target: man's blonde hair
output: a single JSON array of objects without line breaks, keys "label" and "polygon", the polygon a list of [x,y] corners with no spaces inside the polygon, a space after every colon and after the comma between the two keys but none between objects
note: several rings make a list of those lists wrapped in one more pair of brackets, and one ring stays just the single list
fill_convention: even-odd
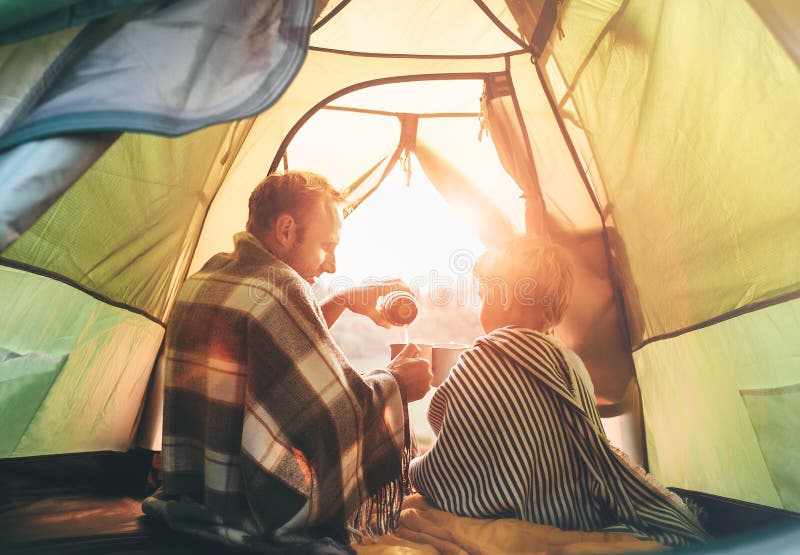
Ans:
[{"label": "man's blonde hair", "polygon": [[274,173],[269,175],[258,184],[251,194],[249,200],[249,216],[247,224],[247,230],[252,232],[264,229],[273,223],[279,214],[288,213],[300,224],[305,224],[305,216],[316,200],[327,198],[338,203],[344,202],[343,197],[329,182],[326,178],[315,173],[303,171],[290,171],[283,173]]},{"label": "man's blonde hair", "polygon": [[[518,305],[534,307],[540,310],[547,330],[554,327],[561,321],[571,298],[573,279],[570,262],[564,249],[548,240],[526,236],[521,236],[491,248],[478,259],[473,271],[474,276],[485,284],[504,287],[504,297]],[[500,300],[496,297],[488,302]]]}]

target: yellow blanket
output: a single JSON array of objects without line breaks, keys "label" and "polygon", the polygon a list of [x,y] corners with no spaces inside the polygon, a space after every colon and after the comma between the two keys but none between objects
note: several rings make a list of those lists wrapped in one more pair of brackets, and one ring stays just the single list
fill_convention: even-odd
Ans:
[{"label": "yellow blanket", "polygon": [[412,495],[404,500],[399,529],[395,534],[376,538],[379,542],[353,546],[359,555],[464,555],[468,554],[495,555],[520,554],[553,555],[571,555],[593,553],[616,553],[665,550],[664,546],[654,541],[642,541],[624,534],[596,532],[564,531],[554,527],[511,519],[479,519],[459,516],[432,508],[420,495]]}]

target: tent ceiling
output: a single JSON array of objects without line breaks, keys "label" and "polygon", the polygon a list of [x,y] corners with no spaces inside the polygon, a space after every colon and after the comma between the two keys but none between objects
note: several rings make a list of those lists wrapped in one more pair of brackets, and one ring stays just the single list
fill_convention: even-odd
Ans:
[{"label": "tent ceiling", "polygon": [[[367,169],[394,151],[400,137],[400,124],[397,118],[378,115],[322,110],[311,117],[295,136],[287,149],[289,169],[308,169],[325,175],[340,189],[353,182]],[[463,174],[503,212],[518,232],[524,230],[524,203],[519,188],[500,163],[490,137],[486,135],[479,141],[480,124],[477,118],[457,117],[424,119],[419,122],[418,139],[447,160],[457,165]],[[347,134],[341,134],[340,129],[348,129]]]},{"label": "tent ceiling", "polygon": [[[478,4],[462,0],[402,0],[351,0],[342,10],[314,32],[311,38],[311,46],[366,53],[376,53],[467,56],[497,54],[520,50],[520,45],[504,33],[484,12]],[[513,19],[505,6],[505,2],[489,2],[496,6],[489,6],[503,23],[513,25]]]},{"label": "tent ceiling", "polygon": [[287,149],[288,164],[290,169],[305,169],[325,175],[337,188],[341,189],[352,183],[365,171],[383,157],[391,154],[396,147],[400,136],[400,124],[398,118],[356,113],[325,110],[321,110],[311,117],[293,138]]},{"label": "tent ceiling", "polygon": [[343,106],[361,109],[378,110],[393,112],[425,114],[430,113],[476,113],[480,111],[480,99],[483,92],[483,80],[475,79],[471,80],[451,80],[417,81],[385,84],[357,90],[331,101],[330,106]]}]

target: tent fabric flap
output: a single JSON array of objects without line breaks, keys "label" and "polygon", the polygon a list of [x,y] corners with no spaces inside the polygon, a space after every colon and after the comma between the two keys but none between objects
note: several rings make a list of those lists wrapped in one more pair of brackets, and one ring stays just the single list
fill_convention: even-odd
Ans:
[{"label": "tent fabric flap", "polygon": [[772,481],[784,508],[800,513],[800,449],[796,442],[787,442],[785,438],[794,436],[800,427],[800,382],[775,388],[744,389],[740,391]]},{"label": "tent fabric flap", "polygon": [[[250,121],[234,124],[221,124],[175,139],[126,133],[19,239],[2,253],[2,257],[59,275],[84,289],[147,314],[157,321],[165,319],[171,302],[182,280],[208,206],[234,160],[236,151],[246,135]],[[17,149],[28,149],[28,144]]]},{"label": "tent fabric flap", "polygon": [[313,0],[257,2],[242,0],[218,2],[212,0],[184,1],[168,4],[156,10],[145,11],[123,25],[66,71],[29,114],[16,123],[0,140],[0,148],[41,137],[85,130],[129,130],[175,136],[217,123],[247,117],[263,111],[281,95],[294,77],[304,60],[315,7]]},{"label": "tent fabric flap", "polygon": [[532,157],[526,135],[521,127],[523,123],[517,113],[512,95],[511,75],[507,74],[487,76],[485,91],[482,100],[482,106],[485,117],[485,122],[503,166],[519,185],[524,192],[526,201],[526,228],[528,232],[541,236],[546,233],[545,208],[536,168],[535,161]]},{"label": "tent fabric flap", "polygon": [[[800,262],[795,247],[800,241],[796,215],[800,210],[800,157],[800,136],[796,131],[796,118],[786,117],[786,106],[794,106],[800,94],[800,72],[746,2],[676,4],[668,1],[632,0],[609,22],[595,49],[577,56],[566,39],[553,44],[553,55],[567,83],[566,96],[555,99],[562,105],[572,99],[576,112],[562,110],[562,117],[578,122],[586,131],[604,193],[597,196],[609,200],[601,207],[615,230],[609,235],[624,293],[631,343],[635,349],[650,339],[678,332],[740,308],[795,292],[800,286]],[[584,20],[575,20],[591,1],[573,1],[564,14],[564,33],[579,32]]]},{"label": "tent fabric flap", "polygon": [[55,33],[0,47],[0,137],[16,121],[21,113],[26,113],[32,106],[39,94],[43,92],[59,72],[62,65],[70,56],[71,52],[70,46],[83,27],[78,26]]},{"label": "tent fabric flap", "polygon": [[800,11],[795,0],[748,0],[753,10],[757,12],[764,22],[772,31],[776,38],[786,50],[800,70]]},{"label": "tent fabric flap", "polygon": [[41,215],[96,161],[117,138],[116,132],[82,136],[54,137],[22,144],[0,154],[0,251],[5,250],[36,222]]},{"label": "tent fabric flap", "polygon": [[3,429],[0,433],[0,458],[7,458],[13,453],[41,405],[53,382],[61,371],[66,361],[67,355],[57,356],[38,353],[19,354],[0,348],[0,419],[3,423]]},{"label": "tent fabric flap", "polygon": [[[746,314],[672,338],[648,344],[633,354],[642,395],[650,471],[659,479],[672,486],[797,511],[797,505],[783,503],[781,489],[796,492],[797,462],[800,458],[800,445],[795,439],[799,397],[795,385],[800,377],[800,348],[794,331],[800,327],[800,298]],[[766,435],[765,428],[781,438],[779,450],[774,449],[775,435]],[[787,481],[784,469],[792,468],[793,476]],[[754,399],[754,392],[761,392],[761,399]],[[772,458],[780,452],[781,462]],[[771,403],[777,403],[781,410],[775,410]]]},{"label": "tent fabric flap", "polygon": [[0,266],[0,304],[3,308],[3,324],[0,328],[0,345],[5,351],[18,355],[0,363],[0,406],[4,410],[19,409],[22,400],[31,402],[0,428],[0,445],[4,450],[0,457],[18,457],[60,453],[100,451],[106,450],[124,451],[132,447],[148,381],[165,329],[146,318],[106,304],[66,284],[38,275]]},{"label": "tent fabric flap", "polygon": [[415,152],[420,164],[427,177],[444,199],[464,215],[464,219],[471,227],[483,245],[495,245],[514,237],[514,228],[508,219],[484,193],[473,184],[468,177],[460,172],[456,166],[437,153],[423,142],[418,141]]}]

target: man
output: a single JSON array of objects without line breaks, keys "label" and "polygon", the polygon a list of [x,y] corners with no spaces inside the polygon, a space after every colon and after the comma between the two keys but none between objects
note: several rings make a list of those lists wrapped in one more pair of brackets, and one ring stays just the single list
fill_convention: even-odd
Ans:
[{"label": "man", "polygon": [[410,345],[384,369],[357,375],[327,330],[346,309],[368,316],[380,325],[387,325],[375,308],[378,296],[406,286],[394,280],[337,293],[319,307],[309,286],[320,274],[336,270],[335,253],[342,224],[342,197],[323,177],[302,171],[268,176],[251,194],[247,230],[236,235],[234,252],[217,254],[183,285],[169,323],[166,341],[166,381],[163,450],[163,493],[145,501],[144,511],[165,518],[174,528],[251,544],[264,538],[287,541],[328,536],[344,541],[374,516],[380,532],[393,528],[401,500],[409,438],[407,403],[422,398],[430,387],[430,363],[417,357],[417,346]]}]

